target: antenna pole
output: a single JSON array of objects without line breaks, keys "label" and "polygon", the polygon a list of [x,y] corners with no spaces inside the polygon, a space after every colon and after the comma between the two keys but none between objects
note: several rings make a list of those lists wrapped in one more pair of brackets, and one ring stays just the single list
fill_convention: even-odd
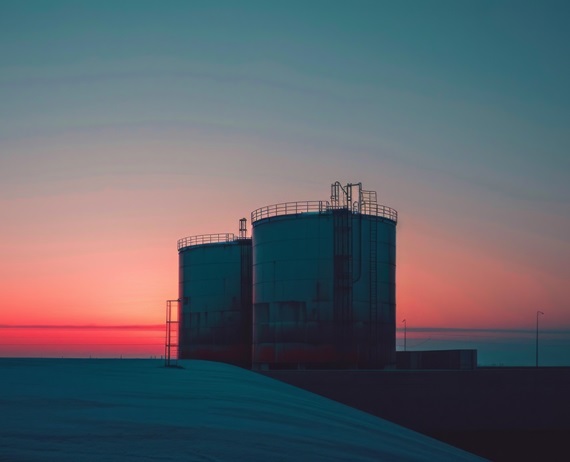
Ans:
[{"label": "antenna pole", "polygon": [[539,321],[539,315],[543,315],[545,314],[541,311],[537,311],[536,316],[536,357],[536,366],[538,369],[539,361],[539,350],[538,337],[539,329],[538,331]]}]

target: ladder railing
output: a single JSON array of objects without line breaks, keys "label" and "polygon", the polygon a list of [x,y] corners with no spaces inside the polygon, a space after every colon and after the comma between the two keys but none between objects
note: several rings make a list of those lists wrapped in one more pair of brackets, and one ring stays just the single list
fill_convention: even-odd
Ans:
[{"label": "ladder railing", "polygon": [[[165,346],[165,366],[167,367],[176,366],[178,359],[179,337],[179,332],[178,328],[179,322],[179,305],[180,299],[174,300],[166,300],[166,323]],[[175,314],[173,314],[173,303],[175,310]]]},{"label": "ladder railing", "polygon": [[371,362],[378,360],[378,346],[380,341],[378,303],[378,266],[377,261],[378,257],[377,253],[378,243],[377,229],[378,227],[377,218],[370,219],[369,247],[370,251],[369,256],[369,299],[370,303],[369,312],[369,353]]},{"label": "ladder railing", "polygon": [[338,209],[333,211],[333,224],[334,258],[333,262],[334,270],[333,297],[333,306],[335,326],[337,337],[341,347],[347,344],[351,334],[352,324],[352,292],[353,287],[352,274],[352,212],[347,209]]},{"label": "ladder railing", "polygon": [[240,252],[241,261],[240,268],[240,279],[241,287],[240,291],[241,315],[241,324],[242,340],[244,345],[249,345],[248,355],[251,361],[251,355],[253,328],[252,284],[252,246],[242,242]]}]

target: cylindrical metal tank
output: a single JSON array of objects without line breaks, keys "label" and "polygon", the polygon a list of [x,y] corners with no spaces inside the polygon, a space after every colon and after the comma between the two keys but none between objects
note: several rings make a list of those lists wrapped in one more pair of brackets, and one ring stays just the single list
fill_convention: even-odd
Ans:
[{"label": "cylindrical metal tank", "polygon": [[359,194],[354,203],[349,195],[346,201],[341,201],[333,195],[332,203],[324,201],[284,203],[261,208],[252,213],[253,237],[253,369],[339,368],[382,368],[395,365],[395,237],[397,214],[395,210],[375,204],[375,193],[361,190],[359,183]]},{"label": "cylindrical metal tank", "polygon": [[233,233],[192,236],[178,241],[179,261],[179,297],[180,301],[179,324],[179,359],[200,359],[224,362],[247,368],[251,367],[252,292],[252,240],[244,237],[236,238]]}]

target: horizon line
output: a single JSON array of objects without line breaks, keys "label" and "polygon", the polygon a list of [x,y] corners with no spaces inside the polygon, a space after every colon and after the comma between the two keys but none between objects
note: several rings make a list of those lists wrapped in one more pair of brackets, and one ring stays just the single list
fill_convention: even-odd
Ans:
[{"label": "horizon line", "polygon": [[[406,327],[408,332],[470,332],[493,333],[514,333],[527,334],[536,332],[536,328],[523,328],[519,327],[509,328],[482,328],[480,327],[476,328],[454,327]],[[541,328],[539,332],[543,334],[546,333],[556,333],[561,334],[566,333],[570,334],[570,326],[558,329],[548,328]],[[397,331],[404,331],[405,328],[397,326]]]},{"label": "horizon line", "polygon": [[32,329],[34,328],[39,329],[160,329],[165,329],[165,324],[117,324],[119,325],[111,324],[107,325],[95,324],[60,324],[56,325],[44,324],[32,324],[28,325],[24,324],[0,324],[0,329],[4,328],[8,329],[13,328],[19,328],[23,329],[27,328]]},{"label": "horizon line", "polygon": [[[166,328],[166,324],[110,324],[108,325],[102,324],[9,324],[0,324],[0,329],[63,329],[158,329],[162,330]],[[527,334],[537,332],[532,328],[522,328],[518,327],[512,328],[490,328],[446,327],[407,327],[407,332],[471,332],[494,333],[516,333]],[[570,334],[570,328],[566,328],[556,329],[542,328],[539,333],[555,333],[562,334],[566,333]],[[396,331],[404,331],[403,327],[397,326]]]}]

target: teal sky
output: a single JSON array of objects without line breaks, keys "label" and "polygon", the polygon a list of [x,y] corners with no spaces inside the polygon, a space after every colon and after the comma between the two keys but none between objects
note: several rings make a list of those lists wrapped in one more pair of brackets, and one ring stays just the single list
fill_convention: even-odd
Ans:
[{"label": "teal sky", "polygon": [[264,139],[330,145],[354,157],[383,155],[387,157],[536,200],[558,200],[568,192],[565,174],[569,167],[567,122],[570,96],[569,34],[566,25],[570,9],[565,2],[316,2],[164,2],[3,1],[0,15],[2,71],[0,94],[2,101],[0,134],[5,141],[64,133],[142,127],[146,130],[191,127],[206,131],[243,134]]},{"label": "teal sky", "polygon": [[[398,311],[411,325],[479,328],[532,327],[536,310],[545,311],[544,326],[570,328],[567,282],[570,276],[570,3],[561,1],[345,1],[0,1],[0,231],[0,309],[20,305],[22,322],[2,314],[4,323],[61,323],[62,318],[81,323],[162,322],[162,301],[176,294],[176,239],[187,235],[237,230],[237,220],[259,206],[284,201],[326,199],[332,181],[359,182],[379,192],[379,201],[400,211],[398,230]],[[78,315],[72,297],[96,284],[99,294],[87,303],[92,317]],[[21,296],[22,288],[31,285],[38,293]],[[62,294],[69,285],[78,291]]]}]

